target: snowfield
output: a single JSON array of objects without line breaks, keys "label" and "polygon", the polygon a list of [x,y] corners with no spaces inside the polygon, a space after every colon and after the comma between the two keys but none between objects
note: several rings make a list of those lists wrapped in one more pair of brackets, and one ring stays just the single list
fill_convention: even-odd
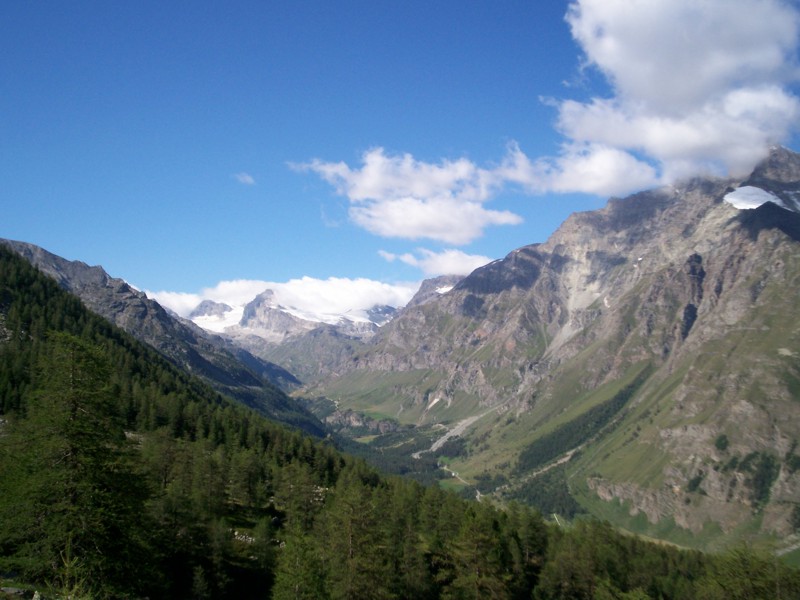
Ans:
[{"label": "snowfield", "polygon": [[767,202],[771,202],[787,210],[790,210],[778,196],[759,188],[751,186],[742,186],[724,197],[725,201],[738,209],[753,209],[758,207]]}]

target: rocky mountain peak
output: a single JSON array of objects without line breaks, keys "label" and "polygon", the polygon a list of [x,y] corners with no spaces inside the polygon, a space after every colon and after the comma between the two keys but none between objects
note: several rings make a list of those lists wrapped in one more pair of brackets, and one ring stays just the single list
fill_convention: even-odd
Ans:
[{"label": "rocky mountain peak", "polygon": [[245,305],[242,317],[236,330],[254,334],[270,342],[280,342],[292,335],[311,330],[318,326],[318,323],[306,320],[292,314],[276,304],[274,290],[266,290]]},{"label": "rocky mountain peak", "polygon": [[210,300],[203,300],[199,305],[192,310],[188,316],[190,320],[200,317],[221,317],[232,310],[232,307],[224,303],[221,303]]},{"label": "rocky mountain peak", "polygon": [[89,289],[96,286],[103,287],[112,287],[122,292],[131,294],[140,298],[146,298],[145,294],[138,291],[121,279],[110,277],[101,266],[91,266],[81,261],[70,261],[56,255],[36,245],[20,241],[0,240],[4,244],[33,264],[41,271],[57,281],[60,286],[76,294],[80,289]]},{"label": "rocky mountain peak", "polygon": [[800,172],[800,154],[782,146],[775,146],[770,149],[769,155],[757,165],[750,176],[742,185],[756,185],[760,183],[769,186],[784,184],[793,184],[797,183],[798,172]]},{"label": "rocky mountain peak", "polygon": [[248,326],[252,323],[258,320],[260,314],[275,308],[274,301],[275,294],[273,290],[268,289],[259,294],[252,300],[244,306],[244,310],[241,318],[240,325],[244,326]]},{"label": "rocky mountain peak", "polygon": [[407,303],[406,307],[421,305],[446,293],[453,289],[458,283],[464,279],[464,275],[444,275],[423,280],[419,288],[411,300]]},{"label": "rocky mountain peak", "polygon": [[505,258],[485,265],[475,270],[458,284],[455,289],[475,294],[495,294],[515,287],[520,288],[529,288],[535,282],[544,266],[554,262],[557,269],[561,258],[541,252],[540,245],[536,244],[517,249],[508,254]]},{"label": "rocky mountain peak", "polygon": [[765,202],[769,201],[789,211],[800,213],[800,165],[800,155],[780,146],[771,148],[769,156],[760,163],[749,177],[741,183],[735,194],[751,202],[752,207],[759,206]]}]

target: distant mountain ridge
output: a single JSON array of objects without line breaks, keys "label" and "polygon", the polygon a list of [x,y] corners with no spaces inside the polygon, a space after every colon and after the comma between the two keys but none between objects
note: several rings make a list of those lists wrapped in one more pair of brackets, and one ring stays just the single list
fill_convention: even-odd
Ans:
[{"label": "distant mountain ridge", "polygon": [[255,335],[269,343],[280,343],[290,337],[303,334],[323,325],[335,327],[343,333],[364,338],[370,337],[381,326],[393,318],[397,311],[396,307],[381,305],[372,306],[366,309],[355,309],[340,313],[332,311],[324,312],[311,312],[294,307],[281,304],[274,289],[266,289],[242,306],[235,307],[205,299],[189,313],[188,318],[204,329],[235,338],[242,338]]},{"label": "distant mountain ridge", "polygon": [[205,380],[217,389],[245,403],[278,420],[298,426],[316,435],[324,435],[324,428],[316,419],[279,389],[278,385],[292,386],[299,383],[293,375],[281,367],[258,358],[229,342],[169,313],[157,303],[133,288],[123,280],[111,277],[100,266],[89,266],[82,262],[67,260],[30,243],[6,240],[0,242],[22,256],[44,273],[55,279],[61,287],[79,297],[88,308],[157,350],[174,364]]},{"label": "distant mountain ridge", "polygon": [[405,307],[376,306],[364,312],[363,316],[354,322],[345,315],[327,319],[329,322],[299,320],[289,313],[275,306],[273,294],[268,290],[247,305],[239,325],[226,328],[222,334],[254,354],[264,359],[284,366],[306,384],[340,374],[343,365],[349,364],[353,356],[368,346],[375,335],[407,307],[420,305],[449,291],[464,276],[445,275],[423,281],[418,290]]}]

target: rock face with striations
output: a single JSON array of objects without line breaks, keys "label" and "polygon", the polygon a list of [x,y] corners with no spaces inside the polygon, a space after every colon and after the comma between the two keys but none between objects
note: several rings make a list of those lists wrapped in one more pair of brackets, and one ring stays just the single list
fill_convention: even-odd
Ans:
[{"label": "rock face with striations", "polygon": [[[544,243],[523,247],[465,277],[450,292],[406,308],[346,365],[340,365],[341,374],[308,392],[336,397],[342,409],[363,404],[367,392],[379,400],[381,413],[397,414],[409,423],[454,422],[472,416],[483,416],[465,435],[471,448],[458,469],[462,476],[502,472],[512,482],[496,493],[523,497],[528,480],[548,462],[580,449],[567,468],[570,493],[591,511],[601,502],[621,508],[608,512],[622,525],[642,514],[653,529],[667,520],[697,533],[710,523],[728,533],[757,517],[761,533],[789,533],[792,511],[800,512],[800,328],[796,294],[800,287],[800,156],[784,148],[776,149],[745,179],[698,179],[609,201],[603,210],[574,214]],[[744,196],[752,209],[736,209]]]}]

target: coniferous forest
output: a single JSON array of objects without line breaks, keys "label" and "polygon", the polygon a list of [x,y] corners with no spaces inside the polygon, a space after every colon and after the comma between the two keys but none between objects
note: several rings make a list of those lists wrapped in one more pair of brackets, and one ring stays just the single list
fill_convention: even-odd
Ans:
[{"label": "coniferous forest", "polygon": [[51,598],[497,598],[800,598],[800,574],[767,555],[743,547],[715,556],[652,543],[619,533],[606,523],[577,520],[567,528],[546,522],[535,509],[517,504],[500,508],[401,478],[384,476],[363,461],[340,453],[331,440],[316,440],[272,422],[212,390],[84,308],[82,304],[10,251],[0,247],[0,587],[36,590]]}]

